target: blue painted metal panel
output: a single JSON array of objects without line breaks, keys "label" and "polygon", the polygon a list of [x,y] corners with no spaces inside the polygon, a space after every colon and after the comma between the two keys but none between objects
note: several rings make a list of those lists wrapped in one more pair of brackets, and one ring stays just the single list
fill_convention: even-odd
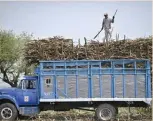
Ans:
[{"label": "blue painted metal panel", "polygon": [[[76,67],[76,73],[75,71],[76,75],[76,98],[78,98],[78,93],[79,95],[78,91],[79,93],[78,89],[79,91],[78,80],[78,67]],[[75,64],[77,65],[79,63],[76,62]]]},{"label": "blue painted metal panel", "polygon": [[[125,96],[125,92],[126,94],[125,89],[126,91],[125,87],[126,89],[125,84],[125,74],[124,69],[121,70],[123,70],[122,74],[123,72],[123,84],[122,82],[123,86],[123,99]],[[124,61],[123,59],[123,68],[125,68]]]},{"label": "blue painted metal panel", "polygon": [[134,63],[134,83],[135,95],[135,99],[137,96],[137,86],[136,73],[137,75],[136,68],[136,60]]},{"label": "blue painted metal panel", "polygon": [[151,94],[152,96],[151,91],[152,93],[151,88],[151,75],[150,62],[148,60],[146,64],[147,64],[147,87],[148,91],[146,91],[147,93],[147,97],[151,98]]},{"label": "blue painted metal panel", "polygon": [[20,107],[19,110],[19,114],[26,116],[31,116],[36,115],[40,112],[39,107]]},{"label": "blue painted metal panel", "polygon": [[[37,104],[40,104],[39,100],[41,97],[41,88],[40,84],[41,86],[40,75],[36,75],[38,76],[38,80],[36,81],[38,81],[37,86],[37,93],[38,91],[37,95],[38,97]],[[39,69],[38,68],[38,70],[39,70]]]},{"label": "blue painted metal panel", "polygon": [[[105,75],[111,75],[112,78],[111,83],[111,96],[113,99],[116,95],[116,91],[115,93],[117,87],[115,86],[116,82],[115,75],[121,75],[122,77],[122,83],[123,89],[122,96],[124,99],[126,92],[126,84],[125,75],[134,75],[133,81],[134,83],[134,94],[136,98],[138,95],[137,90],[138,92],[137,81],[138,81],[136,77],[139,75],[146,75],[146,91],[146,98],[151,97],[151,91],[149,67],[150,67],[149,60],[145,59],[110,59],[108,60],[83,60],[57,61],[40,61],[40,69],[36,71],[40,74],[40,78],[42,78],[42,76],[46,76],[51,75],[49,76],[54,76],[54,82],[53,87],[54,85],[54,90],[53,90],[56,96],[52,98],[60,98],[58,95],[58,91],[59,89],[57,84],[59,84],[57,79],[57,76],[62,76],[64,79],[64,91],[61,91],[66,99],[70,96],[68,94],[69,90],[68,86],[68,81],[67,77],[70,76],[75,76],[76,87],[75,92],[75,97],[79,97],[79,80],[78,76],[87,76],[88,81],[87,85],[88,93],[88,97],[86,98],[92,98],[93,96],[93,81],[92,76],[98,75],[96,76],[99,80],[99,85],[98,87],[100,91],[99,94],[101,98],[103,94],[102,91],[104,90],[102,89],[103,81],[102,76]],[[137,63],[147,63],[144,68],[142,67],[137,67]],[[44,92],[43,91],[43,85],[41,81],[41,92]],[[42,79],[39,80],[42,81]],[[49,66],[51,67],[46,67]]]},{"label": "blue painted metal panel", "polygon": [[37,75],[40,75],[40,85],[41,83],[40,88],[41,92],[40,97],[43,98],[44,96],[44,94],[43,89],[44,91],[43,86],[44,81],[43,80],[43,76],[41,74],[41,70],[43,69],[43,63],[40,63],[40,70],[37,72],[40,72],[40,74]]},{"label": "blue painted metal panel", "polygon": [[99,62],[100,71],[99,76],[99,83],[100,93],[100,97],[102,97],[102,78],[101,74],[102,76],[101,67],[101,62]]},{"label": "blue painted metal panel", "polygon": [[90,98],[94,97],[93,96],[93,92],[92,89],[93,91],[93,87],[92,78],[93,74],[92,71],[93,73],[92,68],[92,62],[90,62],[88,66],[89,66],[89,83],[88,84],[90,88],[89,89]]},{"label": "blue painted metal panel", "polygon": [[[67,65],[68,65],[65,61],[64,63],[64,69],[65,67],[64,72],[64,92],[66,96],[67,94],[67,71],[65,70]],[[72,64],[74,64],[73,62]],[[74,73],[74,72],[73,71],[73,73]]]},{"label": "blue painted metal panel", "polygon": [[53,98],[57,98],[57,90],[56,86],[57,88],[56,76],[56,72],[55,67],[56,69],[55,63],[53,63],[54,75],[52,76],[53,78],[53,89],[49,90],[54,93],[51,94],[54,94],[50,97]]},{"label": "blue painted metal panel", "polygon": [[115,90],[115,79],[114,66],[114,62],[112,60],[111,64],[112,70],[112,97],[114,98],[116,93],[115,92],[116,88]]},{"label": "blue painted metal panel", "polygon": [[89,74],[91,74],[90,63],[89,61],[88,64],[88,76],[87,74],[88,78],[88,98],[91,98],[90,91],[91,86],[90,83],[91,79],[91,75]]}]

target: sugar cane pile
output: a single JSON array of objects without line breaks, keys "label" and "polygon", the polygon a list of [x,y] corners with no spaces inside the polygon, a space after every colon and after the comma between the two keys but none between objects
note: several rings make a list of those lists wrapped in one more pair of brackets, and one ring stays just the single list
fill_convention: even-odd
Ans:
[{"label": "sugar cane pile", "polygon": [[151,37],[147,38],[141,38],[134,40],[123,40],[110,42],[106,45],[107,44],[96,41],[90,40],[86,40],[86,37],[84,46],[79,44],[75,45],[74,44],[72,39],[65,39],[61,37],[56,37],[45,39],[37,40],[33,40],[27,43],[25,49],[25,58],[28,63],[29,64],[38,63],[40,59],[41,60],[72,60],[91,59],[108,59],[112,58],[116,59],[123,58],[137,58],[150,59],[151,61],[152,55],[152,39]]}]

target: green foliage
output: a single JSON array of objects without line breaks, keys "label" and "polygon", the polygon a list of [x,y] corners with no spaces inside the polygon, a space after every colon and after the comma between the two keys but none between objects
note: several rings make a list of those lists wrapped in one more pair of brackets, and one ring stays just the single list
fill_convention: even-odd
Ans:
[{"label": "green foliage", "polygon": [[0,30],[0,72],[2,75],[1,79],[5,82],[11,85],[12,86],[17,86],[17,82],[20,75],[21,74],[26,71],[26,63],[27,62],[23,61],[24,56],[23,58],[24,47],[27,41],[28,42],[31,38],[33,36],[26,34],[28,33],[23,33],[19,35],[15,35],[13,32],[13,31]]},{"label": "green foliage", "polygon": [[16,41],[15,37],[11,31],[7,31],[9,32],[1,30],[0,33],[0,61],[12,61],[16,59],[17,53],[14,52],[17,50],[17,46],[15,42],[16,42]]}]

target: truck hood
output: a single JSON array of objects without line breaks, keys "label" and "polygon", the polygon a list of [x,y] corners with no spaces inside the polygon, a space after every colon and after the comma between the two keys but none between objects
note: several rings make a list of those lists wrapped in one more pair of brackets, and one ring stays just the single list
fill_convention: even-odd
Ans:
[{"label": "truck hood", "polygon": [[10,95],[15,96],[15,91],[16,93],[17,88],[4,88],[0,89],[0,95]]}]

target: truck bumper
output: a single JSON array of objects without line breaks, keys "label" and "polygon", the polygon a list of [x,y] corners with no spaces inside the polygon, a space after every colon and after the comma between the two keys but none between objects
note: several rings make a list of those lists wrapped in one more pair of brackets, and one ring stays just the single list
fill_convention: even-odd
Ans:
[{"label": "truck bumper", "polygon": [[35,116],[36,115],[40,112],[39,107],[20,107],[19,109],[19,113],[20,115],[29,116]]}]

